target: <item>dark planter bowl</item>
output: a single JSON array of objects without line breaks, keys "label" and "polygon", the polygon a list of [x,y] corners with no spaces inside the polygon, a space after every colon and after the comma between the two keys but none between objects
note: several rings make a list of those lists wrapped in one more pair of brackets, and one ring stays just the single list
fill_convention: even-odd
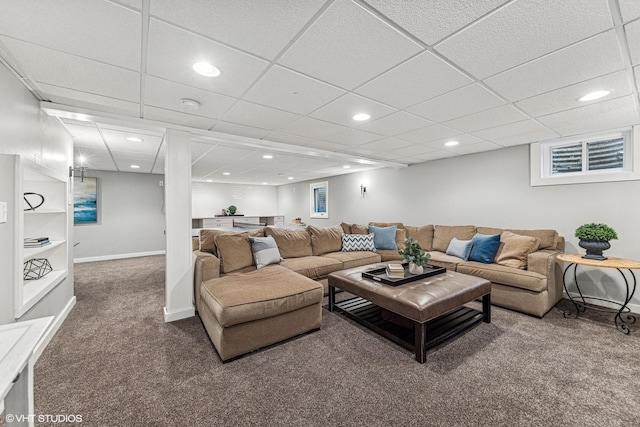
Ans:
[{"label": "dark planter bowl", "polygon": [[586,254],[582,257],[586,259],[601,260],[606,260],[607,258],[603,256],[603,251],[610,248],[610,243],[607,241],[599,240],[595,240],[579,239],[579,246],[586,250]]}]

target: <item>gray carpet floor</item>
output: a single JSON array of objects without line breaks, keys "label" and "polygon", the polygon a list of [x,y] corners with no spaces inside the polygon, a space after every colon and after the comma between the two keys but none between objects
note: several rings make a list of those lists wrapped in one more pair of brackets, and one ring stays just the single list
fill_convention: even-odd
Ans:
[{"label": "gray carpet floor", "polygon": [[251,354],[223,365],[197,317],[170,323],[163,322],[164,290],[164,256],[78,264],[75,273],[77,304],[35,366],[35,414],[81,414],[85,426],[402,426],[638,426],[640,409],[640,324],[627,336],[615,330],[611,314],[589,311],[577,319],[565,319],[562,312],[569,304],[564,300],[541,320],[494,306],[492,324],[483,324],[427,353],[427,363],[419,365],[408,351],[334,313],[324,310],[321,330]]}]

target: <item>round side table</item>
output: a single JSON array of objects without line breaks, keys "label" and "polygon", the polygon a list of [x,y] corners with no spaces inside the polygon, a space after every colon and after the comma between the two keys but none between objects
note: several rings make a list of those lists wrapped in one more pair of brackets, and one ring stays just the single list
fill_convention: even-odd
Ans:
[{"label": "round side table", "polygon": [[[635,323],[636,319],[635,315],[631,314],[628,304],[632,298],[635,292],[637,283],[636,278],[632,270],[636,269],[640,269],[640,262],[621,258],[610,257],[605,260],[597,260],[587,259],[578,254],[559,254],[556,259],[570,264],[565,269],[563,275],[563,285],[566,293],[576,309],[575,315],[571,310],[567,310],[563,313],[565,318],[572,317],[576,318],[580,313],[585,311],[587,307],[598,310],[611,311],[611,309],[593,304],[589,304],[586,300],[595,300],[602,301],[616,305],[620,307],[614,318],[616,329],[625,334],[629,334],[630,330],[628,325]],[[623,277],[626,288],[626,296],[624,302],[613,301],[602,298],[592,297],[586,297],[582,294],[577,277],[577,269],[578,265],[616,269]],[[573,267],[574,282],[580,298],[573,298],[568,290],[566,277],[569,270]],[[629,277],[625,274],[624,269],[628,272]]]}]

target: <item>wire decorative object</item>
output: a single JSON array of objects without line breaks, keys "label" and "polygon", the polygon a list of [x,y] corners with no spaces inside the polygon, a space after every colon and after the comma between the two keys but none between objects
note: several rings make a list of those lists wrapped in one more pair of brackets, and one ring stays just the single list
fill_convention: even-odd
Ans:
[{"label": "wire decorative object", "polygon": [[[28,208],[25,208],[24,211],[33,211],[44,204],[45,200],[44,196],[40,194],[32,192],[25,192],[23,196],[24,200],[28,206]],[[29,200],[30,198],[32,199],[40,197],[39,203],[36,204]],[[28,196],[36,196],[34,197],[26,197]]]},{"label": "wire decorative object", "polygon": [[53,270],[51,265],[47,258],[35,258],[29,260],[24,263],[23,274],[24,280],[37,280],[43,277],[49,273]]}]

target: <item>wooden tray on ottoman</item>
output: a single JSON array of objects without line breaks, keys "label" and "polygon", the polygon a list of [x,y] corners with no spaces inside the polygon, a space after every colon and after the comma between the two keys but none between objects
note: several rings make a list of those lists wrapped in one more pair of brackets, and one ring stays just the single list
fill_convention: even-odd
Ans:
[{"label": "wooden tray on ottoman", "polygon": [[446,268],[432,265],[426,265],[422,274],[413,274],[409,272],[408,264],[402,264],[405,271],[405,277],[401,278],[390,278],[386,273],[386,267],[373,269],[368,271],[362,272],[362,277],[384,283],[392,286],[396,286],[411,282],[446,272]]}]

